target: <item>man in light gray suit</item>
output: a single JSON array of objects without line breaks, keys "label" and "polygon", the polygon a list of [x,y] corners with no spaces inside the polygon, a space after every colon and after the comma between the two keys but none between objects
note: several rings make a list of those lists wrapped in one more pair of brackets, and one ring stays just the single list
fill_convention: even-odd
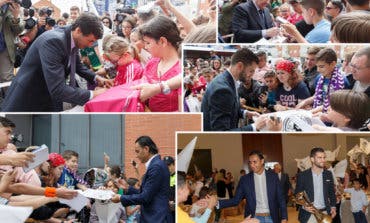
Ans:
[{"label": "man in light gray suit", "polygon": [[[2,106],[2,111],[9,112],[54,112],[63,110],[63,102],[80,105],[84,104],[89,100],[105,91],[105,88],[93,91],[84,90],[77,87],[75,77],[76,73],[91,83],[97,82],[99,86],[111,86],[111,82],[103,78],[96,75],[81,63],[78,54],[78,49],[82,49],[90,46],[98,39],[102,38],[103,32],[102,24],[97,16],[91,13],[84,13],[70,26],[59,28],[44,33],[36,39],[28,51],[22,64],[17,74],[8,90]],[[70,74],[70,84],[66,83],[67,75]]]}]

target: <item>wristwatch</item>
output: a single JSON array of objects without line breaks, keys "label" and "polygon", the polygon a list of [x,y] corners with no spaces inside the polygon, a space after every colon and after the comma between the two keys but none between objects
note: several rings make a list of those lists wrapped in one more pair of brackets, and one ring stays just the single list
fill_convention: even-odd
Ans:
[{"label": "wristwatch", "polygon": [[162,93],[166,95],[167,95],[169,94],[171,90],[168,85],[166,81],[161,81],[160,84],[160,88]]}]

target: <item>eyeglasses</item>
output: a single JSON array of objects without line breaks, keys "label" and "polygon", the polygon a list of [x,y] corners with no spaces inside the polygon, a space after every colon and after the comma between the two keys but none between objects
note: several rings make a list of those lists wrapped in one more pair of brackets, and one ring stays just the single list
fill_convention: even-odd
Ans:
[{"label": "eyeglasses", "polygon": [[370,67],[368,66],[366,66],[361,68],[351,63],[350,62],[350,67],[357,71],[358,71],[365,69]]},{"label": "eyeglasses", "polygon": [[328,6],[324,8],[327,10],[335,9],[337,7],[330,7]]}]

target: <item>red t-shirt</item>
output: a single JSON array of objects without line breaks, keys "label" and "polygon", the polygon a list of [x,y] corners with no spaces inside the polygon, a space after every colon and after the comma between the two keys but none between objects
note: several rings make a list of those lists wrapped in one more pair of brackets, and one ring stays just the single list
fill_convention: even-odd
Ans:
[{"label": "red t-shirt", "polygon": [[134,58],[134,60],[127,64],[122,66],[118,66],[117,69],[117,75],[114,80],[114,86],[116,86],[129,83],[135,80],[141,79],[144,70],[140,63],[136,60]]},{"label": "red t-shirt", "polygon": [[[178,98],[181,93],[181,88],[175,90],[171,90],[170,94],[165,95],[161,93],[154,96],[149,99],[149,109],[153,112],[173,112],[178,111],[179,104]],[[157,73],[157,68],[161,58],[152,58],[147,64],[144,70],[144,75],[147,79],[149,83],[158,83],[161,81],[165,81],[171,79],[171,78],[181,74],[181,68],[179,60],[167,71],[160,77],[158,77]]]}]

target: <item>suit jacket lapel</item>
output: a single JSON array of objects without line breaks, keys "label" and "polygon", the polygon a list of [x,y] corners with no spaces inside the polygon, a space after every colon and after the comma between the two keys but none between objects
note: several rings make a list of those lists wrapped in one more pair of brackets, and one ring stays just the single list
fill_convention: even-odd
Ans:
[{"label": "suit jacket lapel", "polygon": [[312,193],[308,193],[307,191],[307,193],[309,196],[310,201],[313,202],[314,200],[314,188],[313,181],[312,170],[310,167],[309,175],[307,180],[309,181],[307,181],[308,187],[311,191],[312,189]]},{"label": "suit jacket lapel", "polygon": [[264,30],[264,27],[262,23],[263,22],[260,18],[260,15],[256,7],[253,2],[254,1],[248,1],[250,2],[249,6],[251,14],[255,19],[255,20],[262,30],[263,28]]},{"label": "suit jacket lapel", "polygon": [[250,207],[252,208],[253,214],[255,214],[256,208],[256,194],[255,189],[254,176],[253,172],[251,172],[248,177],[249,177],[249,181],[250,183],[249,187],[251,188],[246,188],[247,192],[249,189],[251,196],[250,196],[251,198]]}]

